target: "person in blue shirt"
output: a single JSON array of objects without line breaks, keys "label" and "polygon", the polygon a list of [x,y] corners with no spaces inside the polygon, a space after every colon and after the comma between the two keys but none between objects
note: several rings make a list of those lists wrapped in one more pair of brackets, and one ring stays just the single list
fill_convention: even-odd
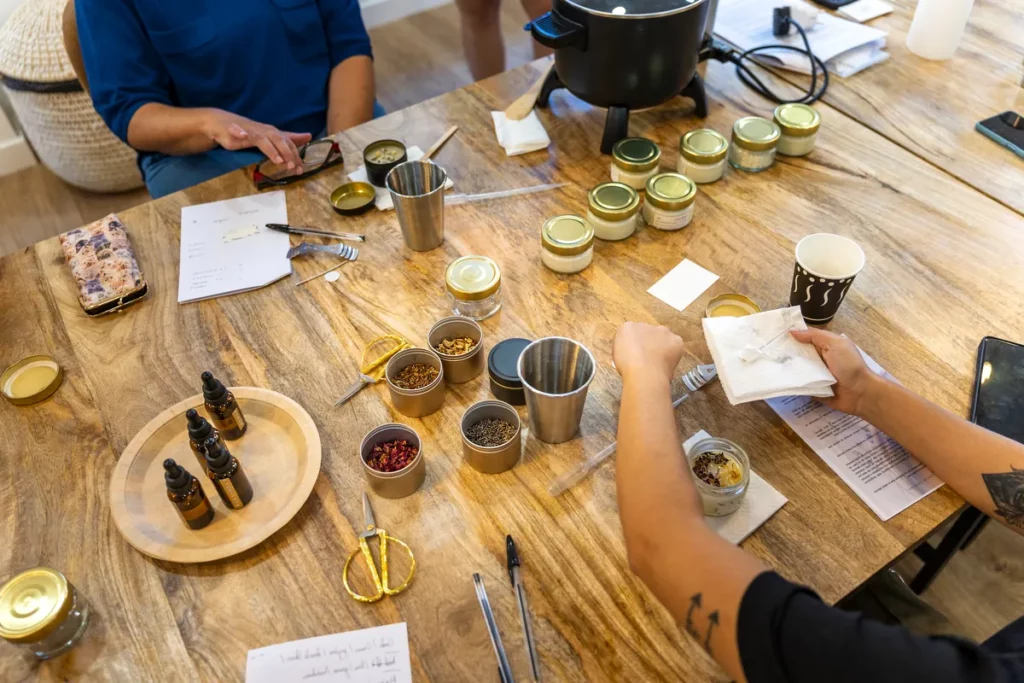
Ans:
[{"label": "person in blue shirt", "polygon": [[139,164],[151,195],[156,198],[267,158],[292,169],[301,165],[298,148],[316,136],[338,132],[384,113],[375,102],[371,45],[356,0],[77,0],[75,10],[84,63],[94,106],[113,132],[139,152]]}]

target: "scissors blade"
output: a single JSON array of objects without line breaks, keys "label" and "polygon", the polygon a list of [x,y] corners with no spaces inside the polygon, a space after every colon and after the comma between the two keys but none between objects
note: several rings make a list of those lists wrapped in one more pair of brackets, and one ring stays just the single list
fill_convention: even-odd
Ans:
[{"label": "scissors blade", "polygon": [[363,502],[365,523],[363,531],[359,536],[366,537],[373,536],[376,532],[376,526],[371,505],[367,495],[364,491],[363,496]]}]

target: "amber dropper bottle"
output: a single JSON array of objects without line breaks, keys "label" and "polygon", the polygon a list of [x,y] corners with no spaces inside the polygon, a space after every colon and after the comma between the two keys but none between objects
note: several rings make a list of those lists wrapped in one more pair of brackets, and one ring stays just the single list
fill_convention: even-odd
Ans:
[{"label": "amber dropper bottle", "polygon": [[233,440],[240,438],[246,431],[247,423],[239,406],[233,394],[225,388],[223,384],[208,371],[202,373],[203,391],[205,402],[205,408],[224,439]]},{"label": "amber dropper bottle", "polygon": [[189,444],[203,472],[208,474],[203,442],[211,438],[217,441],[220,445],[224,446],[223,438],[218,430],[214,427],[194,409],[189,409],[186,413],[188,425]]},{"label": "amber dropper bottle", "polygon": [[186,525],[192,529],[200,529],[208,525],[214,516],[214,510],[197,479],[173,460],[169,458],[164,461],[165,477],[168,498],[176,507],[180,516]]},{"label": "amber dropper bottle", "polygon": [[222,499],[232,509],[240,509],[250,502],[253,496],[253,489],[238,460],[223,446],[213,439],[209,439],[202,444],[206,455],[207,468],[209,475]]}]

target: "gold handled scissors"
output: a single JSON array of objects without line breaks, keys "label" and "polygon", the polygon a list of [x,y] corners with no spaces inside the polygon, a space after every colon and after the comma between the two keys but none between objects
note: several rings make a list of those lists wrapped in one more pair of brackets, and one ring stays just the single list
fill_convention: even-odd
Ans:
[{"label": "gold handled scissors", "polygon": [[[343,583],[348,594],[357,601],[369,603],[376,602],[386,595],[395,595],[405,590],[411,583],[415,569],[415,559],[411,550],[405,543],[376,526],[370,501],[364,491],[363,500],[365,523],[363,531],[358,536],[360,545],[348,557],[343,568]],[[389,543],[396,544],[405,550],[410,560],[409,573],[403,582],[395,588],[390,588],[389,581],[388,548]],[[352,562],[360,553],[364,559],[377,592],[371,596],[362,595],[354,591],[349,584],[348,574]],[[380,569],[379,573],[367,540],[375,536],[380,539]]]}]

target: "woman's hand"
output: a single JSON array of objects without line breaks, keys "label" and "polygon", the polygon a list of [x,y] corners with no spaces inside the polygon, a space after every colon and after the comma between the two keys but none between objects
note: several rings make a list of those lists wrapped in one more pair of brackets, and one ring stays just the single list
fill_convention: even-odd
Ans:
[{"label": "woman's hand", "polygon": [[241,116],[217,109],[210,109],[204,128],[204,133],[215,143],[228,150],[235,150],[256,147],[266,155],[268,159],[289,169],[296,169],[302,167],[302,160],[297,149],[311,140],[311,134],[281,131],[272,126],[256,122]]},{"label": "woman's hand", "polygon": [[626,322],[617,330],[613,345],[613,358],[616,368],[624,380],[639,376],[671,378],[681,358],[683,351],[683,340],[665,327],[633,322]]},{"label": "woman's hand", "polygon": [[797,341],[813,344],[838,383],[832,387],[835,394],[832,398],[819,398],[820,401],[831,408],[853,415],[862,416],[864,409],[872,399],[871,394],[874,388],[885,381],[869,369],[856,346],[850,339],[828,331],[813,328],[805,330],[793,330],[792,335]]}]

